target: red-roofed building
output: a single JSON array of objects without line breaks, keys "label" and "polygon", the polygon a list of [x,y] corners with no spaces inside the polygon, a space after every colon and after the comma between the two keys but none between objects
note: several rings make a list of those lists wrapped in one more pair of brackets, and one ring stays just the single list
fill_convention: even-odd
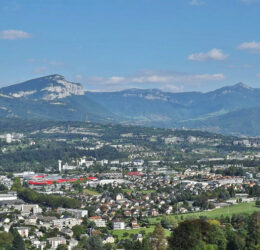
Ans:
[{"label": "red-roofed building", "polygon": [[139,172],[130,172],[126,175],[131,176],[142,176],[143,174]]},{"label": "red-roofed building", "polygon": [[88,177],[88,180],[93,181],[99,180],[95,177]]}]

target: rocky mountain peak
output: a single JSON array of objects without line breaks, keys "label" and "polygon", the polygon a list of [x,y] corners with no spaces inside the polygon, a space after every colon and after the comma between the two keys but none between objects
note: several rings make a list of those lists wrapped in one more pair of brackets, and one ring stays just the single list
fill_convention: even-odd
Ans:
[{"label": "rocky mountain peak", "polygon": [[241,82],[240,82],[236,84],[230,87],[233,89],[253,89],[251,87]]},{"label": "rocky mountain peak", "polygon": [[47,76],[46,79],[49,83],[46,87],[41,89],[40,91],[42,91],[46,93],[44,97],[42,98],[45,100],[49,100],[60,99],[73,95],[84,95],[84,90],[81,84],[68,81],[62,76],[60,75],[50,75],[52,76]]},{"label": "rocky mountain peak", "polygon": [[84,90],[81,84],[71,82],[66,80],[64,76],[56,74],[51,75],[34,79],[13,85],[0,89],[0,93],[5,94],[12,97],[18,98],[37,99],[41,99],[49,101],[56,99],[61,99],[73,95],[84,95]]}]

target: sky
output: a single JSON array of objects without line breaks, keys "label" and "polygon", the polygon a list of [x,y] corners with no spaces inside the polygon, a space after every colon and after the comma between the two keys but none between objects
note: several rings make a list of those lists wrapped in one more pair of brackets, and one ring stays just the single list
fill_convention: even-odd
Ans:
[{"label": "sky", "polygon": [[0,87],[51,74],[61,74],[68,80],[81,83],[86,90],[105,91],[113,91],[131,88],[156,88],[172,92],[195,91],[207,92],[227,85],[231,85],[242,82],[252,87],[260,87],[260,0],[0,0]]}]

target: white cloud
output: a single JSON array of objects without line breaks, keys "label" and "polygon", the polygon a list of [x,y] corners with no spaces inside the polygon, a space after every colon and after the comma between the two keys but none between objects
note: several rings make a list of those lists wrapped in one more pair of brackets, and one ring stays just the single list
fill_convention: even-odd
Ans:
[{"label": "white cloud", "polygon": [[2,30],[4,31],[0,31],[0,39],[7,40],[26,39],[31,38],[32,36],[32,35],[24,31],[20,30]]},{"label": "white cloud", "polygon": [[194,75],[191,79],[193,78],[194,81],[220,81],[225,79],[225,78],[224,74],[220,73],[218,74],[206,74]]},{"label": "white cloud", "polygon": [[42,67],[38,67],[33,70],[33,73],[38,74],[39,74],[43,73],[47,71],[47,67],[43,66]]},{"label": "white cloud", "polygon": [[165,74],[159,73],[145,72],[144,74],[140,74],[136,76],[123,77],[121,76],[115,76],[104,78],[106,77],[94,77],[88,78],[88,82],[107,85],[121,84],[145,84],[149,83],[154,84],[159,84],[178,83],[182,82],[189,83],[193,82],[212,81],[220,81],[225,79],[225,78],[224,74],[220,73],[214,74]]},{"label": "white cloud", "polygon": [[158,75],[154,74],[152,75],[147,75],[134,77],[130,80],[133,82],[138,83],[167,83],[173,81],[173,80],[175,77],[176,76],[168,75]]},{"label": "white cloud", "polygon": [[59,61],[51,61],[48,63],[52,66],[60,66],[64,65],[64,63]]},{"label": "white cloud", "polygon": [[224,54],[223,53],[221,49],[218,49],[214,48],[209,51],[205,53],[201,52],[202,53],[195,53],[188,56],[188,59],[194,61],[205,61],[214,60],[219,61],[224,60],[230,55]]},{"label": "white cloud", "polygon": [[226,67],[230,68],[235,69],[246,69],[254,67],[253,66],[249,64],[235,65],[231,64],[233,65],[229,65]]},{"label": "white cloud", "polygon": [[112,85],[117,84],[123,83],[127,82],[127,79],[124,77],[117,76],[107,77],[108,78],[95,76],[94,77],[88,78],[89,83],[90,82],[94,82],[100,84]]},{"label": "white cloud", "polygon": [[220,82],[226,79],[224,74],[220,73],[210,74],[206,73],[202,74],[189,74],[173,72],[157,71],[149,71],[141,71],[134,75],[126,76],[117,76],[117,75],[105,77],[95,76],[94,77],[82,78],[81,82],[85,84],[86,88],[93,91],[117,91],[125,89],[134,88],[154,88],[161,89],[165,91],[175,92],[179,92],[192,89],[196,90],[199,86],[213,82]]},{"label": "white cloud", "polygon": [[126,79],[125,77],[115,76],[111,76],[113,77],[110,77],[105,81],[109,84],[118,84],[123,82],[127,80]]},{"label": "white cloud", "polygon": [[180,92],[184,91],[184,86],[178,86],[169,84],[161,87],[160,88],[161,90],[167,92]]},{"label": "white cloud", "polygon": [[245,42],[239,45],[238,48],[240,50],[246,50],[252,52],[260,52],[260,42],[253,41],[251,42]]},{"label": "white cloud", "polygon": [[223,74],[196,74],[172,75],[158,75],[152,74],[154,75],[142,76],[131,78],[129,80],[134,83],[169,83],[188,82],[209,81],[217,81],[222,80],[225,78]]},{"label": "white cloud", "polygon": [[205,2],[200,0],[190,0],[189,4],[190,2],[190,5],[195,6],[200,6],[205,4]]}]

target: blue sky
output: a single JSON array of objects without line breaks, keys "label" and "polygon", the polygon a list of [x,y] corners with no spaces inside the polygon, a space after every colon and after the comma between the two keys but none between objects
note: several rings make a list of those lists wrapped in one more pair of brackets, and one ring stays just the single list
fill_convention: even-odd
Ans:
[{"label": "blue sky", "polygon": [[18,0],[0,0],[0,87],[34,78],[55,73],[63,75],[69,80],[82,83],[85,89],[109,91],[131,88],[159,88],[166,91],[209,91],[225,85],[232,85],[238,82],[243,82],[253,87],[260,87],[260,0],[254,0]]}]

